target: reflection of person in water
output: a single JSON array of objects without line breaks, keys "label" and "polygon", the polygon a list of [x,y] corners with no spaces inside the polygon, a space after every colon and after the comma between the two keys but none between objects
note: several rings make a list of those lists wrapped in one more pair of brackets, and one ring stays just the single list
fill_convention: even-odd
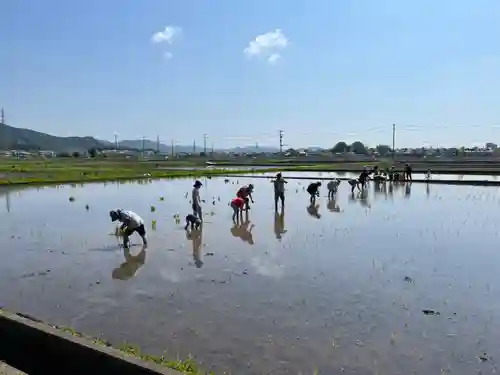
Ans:
[{"label": "reflection of person in water", "polygon": [[411,182],[407,182],[405,186],[405,198],[410,198],[411,194],[411,184],[412,184]]},{"label": "reflection of person in water", "polygon": [[132,255],[129,248],[123,248],[123,254],[126,261],[112,271],[112,279],[125,280],[132,278],[136,273],[140,267],[144,265],[146,258],[146,252],[147,246],[143,245],[140,252],[136,255]]},{"label": "reflection of person in water", "polygon": [[244,220],[241,222],[237,220],[231,229],[231,234],[235,237],[237,237],[251,245],[255,244],[254,243],[252,231],[255,225],[251,224],[249,218],[248,213],[247,213]]},{"label": "reflection of person in water", "polygon": [[319,205],[312,204],[307,207],[307,211],[309,215],[317,219],[320,219],[321,217],[321,215],[319,213]]},{"label": "reflection of person in water", "polygon": [[371,208],[371,205],[368,200],[368,191],[366,190],[361,190],[363,191],[356,193],[358,194],[352,193],[349,197],[349,201],[352,202],[359,202],[362,207],[367,208]]},{"label": "reflection of person in water", "polygon": [[282,239],[282,235],[286,233],[287,231],[285,228],[284,215],[284,211],[283,206],[280,211],[280,212],[275,211],[274,220],[274,231],[276,238],[276,239],[280,240]]},{"label": "reflection of person in water", "polygon": [[329,199],[327,203],[327,209],[331,212],[340,212],[340,207],[336,204],[336,200],[332,198],[333,199]]},{"label": "reflection of person in water", "polygon": [[186,231],[186,238],[192,242],[192,252],[193,260],[197,268],[201,268],[203,265],[201,250],[202,246],[202,225],[197,229],[193,229],[190,231]]}]

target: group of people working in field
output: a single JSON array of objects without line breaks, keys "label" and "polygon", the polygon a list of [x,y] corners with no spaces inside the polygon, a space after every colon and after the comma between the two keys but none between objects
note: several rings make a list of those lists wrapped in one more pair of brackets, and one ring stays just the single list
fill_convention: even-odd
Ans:
[{"label": "group of people working in field", "polygon": [[[395,172],[394,167],[381,172],[376,165],[373,169],[363,168],[358,178],[347,180],[353,194],[356,189],[363,191],[370,179],[377,183],[405,181],[412,181],[412,169],[410,165],[406,164],[403,173]],[[118,221],[122,223],[119,229],[123,237],[123,248],[129,248],[129,237],[134,233],[138,233],[146,247],[148,242],[144,221],[139,215],[134,212],[127,210],[118,209],[110,211],[110,215],[112,222]],[[202,201],[200,195],[200,189],[203,185],[200,180],[196,180],[193,186],[191,197],[191,203],[192,213],[187,214],[186,219],[185,231],[189,228],[199,230],[202,226],[203,220]],[[233,211],[232,220],[242,219],[243,211],[250,211],[250,203],[254,203],[253,197],[254,187],[253,183],[241,187],[237,190],[234,198],[232,198],[229,204]],[[272,181],[274,188],[274,195],[275,211],[277,211],[280,203],[283,210],[285,203],[285,185],[288,183],[279,172]],[[316,199],[320,193],[321,182],[314,182],[309,184],[306,190],[310,196],[309,201],[312,207],[316,204]],[[338,179],[332,179],[327,183],[328,195],[328,199],[334,199],[341,181]],[[430,170],[426,175],[426,179],[430,179]]]}]

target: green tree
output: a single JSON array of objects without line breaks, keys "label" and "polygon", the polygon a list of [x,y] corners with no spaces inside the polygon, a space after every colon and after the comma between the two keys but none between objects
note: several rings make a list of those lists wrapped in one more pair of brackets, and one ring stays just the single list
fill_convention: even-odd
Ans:
[{"label": "green tree", "polygon": [[97,155],[97,149],[95,148],[90,148],[88,151],[88,153],[91,158],[95,158]]},{"label": "green tree", "polygon": [[367,154],[367,150],[363,143],[359,141],[355,141],[357,142],[352,143],[351,148],[350,146],[352,152],[356,154]]},{"label": "green tree", "polygon": [[348,151],[349,150],[349,146],[344,142],[338,142],[331,150],[332,153],[344,153]]},{"label": "green tree", "polygon": [[376,147],[376,151],[378,152],[380,156],[386,156],[390,154],[392,150],[390,146],[386,145],[377,145]]},{"label": "green tree", "polygon": [[80,157],[80,153],[76,151],[72,153],[72,156],[75,158],[79,158]]}]

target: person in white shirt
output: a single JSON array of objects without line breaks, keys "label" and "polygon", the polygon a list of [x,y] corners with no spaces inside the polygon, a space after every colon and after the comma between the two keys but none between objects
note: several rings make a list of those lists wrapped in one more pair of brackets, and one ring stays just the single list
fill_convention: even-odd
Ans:
[{"label": "person in white shirt", "polygon": [[112,222],[118,221],[122,223],[120,229],[123,234],[123,247],[128,249],[129,245],[129,238],[135,231],[142,237],[143,244],[147,246],[148,240],[147,242],[146,230],[144,224],[144,220],[137,214],[135,212],[118,209],[110,211],[110,215]]}]

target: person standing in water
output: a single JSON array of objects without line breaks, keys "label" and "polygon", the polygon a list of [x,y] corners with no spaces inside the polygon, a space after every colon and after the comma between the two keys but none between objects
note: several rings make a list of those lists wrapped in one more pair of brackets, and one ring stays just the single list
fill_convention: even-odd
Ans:
[{"label": "person standing in water", "polygon": [[203,220],[200,193],[200,189],[203,184],[198,180],[196,180],[193,186],[192,195],[192,206],[193,214],[197,216],[202,222]]},{"label": "person standing in water", "polygon": [[118,209],[110,211],[110,217],[112,222],[118,221],[122,223],[120,230],[123,235],[123,247],[128,249],[129,245],[129,238],[135,231],[140,235],[144,245],[147,246],[148,243],[146,234],[146,230],[144,224],[144,220],[138,215],[135,212]]},{"label": "person standing in water", "polygon": [[407,181],[411,182],[412,180],[412,169],[410,165],[408,164],[405,165],[404,174],[404,179]]},{"label": "person standing in water", "polygon": [[284,209],[285,201],[285,186],[288,182],[282,178],[282,173],[277,173],[276,178],[273,182],[274,186],[274,195],[275,207],[275,211],[278,211],[278,201],[281,201],[281,205],[282,209]]},{"label": "person standing in water", "polygon": [[232,220],[235,221],[241,219],[242,222],[243,220],[242,212],[244,211],[245,202],[242,198],[236,197],[231,200],[231,201],[230,205],[233,210]]}]

